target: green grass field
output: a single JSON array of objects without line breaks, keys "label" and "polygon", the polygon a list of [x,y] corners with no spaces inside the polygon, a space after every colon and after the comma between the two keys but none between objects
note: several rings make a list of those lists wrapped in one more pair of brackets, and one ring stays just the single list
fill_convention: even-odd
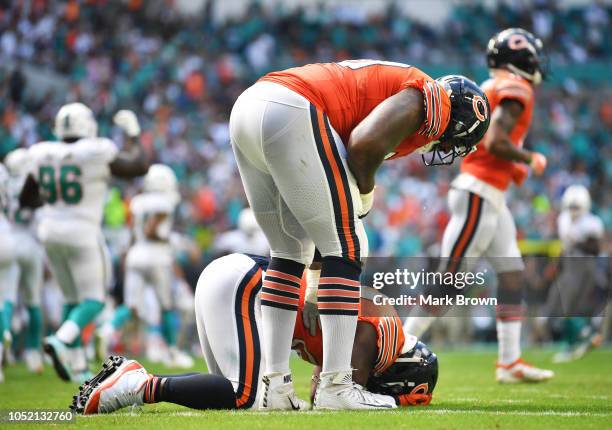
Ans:
[{"label": "green grass field", "polygon": [[[322,428],[338,430],[363,428],[492,429],[612,429],[612,349],[596,351],[581,361],[568,364],[550,366],[557,374],[555,379],[545,384],[501,386],[493,381],[494,350],[467,351],[439,352],[440,376],[432,404],[428,407],[406,408],[384,412],[339,412],[269,413],[225,411],[198,412],[170,404],[148,405],[141,409],[103,416],[78,417],[75,424],[56,424],[55,428],[64,428],[197,429],[281,429]],[[0,409],[25,408],[67,408],[77,387],[60,381],[49,367],[42,376],[31,375],[21,365],[5,369],[6,382],[0,386]],[[307,397],[311,366],[296,359],[292,363],[296,388],[301,396]],[[549,365],[552,352],[539,351],[526,353],[526,359],[542,365]],[[171,373],[167,368],[151,366],[148,370],[152,372]],[[16,428],[42,428],[40,424],[22,424]]]}]

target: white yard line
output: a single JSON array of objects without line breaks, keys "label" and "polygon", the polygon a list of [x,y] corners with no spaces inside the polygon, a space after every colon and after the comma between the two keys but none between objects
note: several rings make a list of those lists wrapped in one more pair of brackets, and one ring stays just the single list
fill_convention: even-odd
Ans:
[{"label": "white yard line", "polygon": [[490,415],[528,416],[549,416],[572,417],[612,417],[612,413],[587,412],[583,411],[556,411],[552,410],[544,411],[496,411],[477,409],[458,410],[452,409],[431,409],[426,411],[422,410],[417,412],[432,414],[444,415],[457,414],[467,414]]},{"label": "white yard line", "polygon": [[[418,408],[412,408],[408,411],[412,414],[425,415],[481,415],[504,416],[529,416],[578,417],[612,417],[612,413],[577,411],[556,411],[552,410],[538,411],[496,411],[481,409],[440,409]],[[290,411],[284,412],[248,412],[244,411],[238,413],[241,415],[246,414],[269,415],[284,415],[298,417],[302,414],[311,415],[321,415],[339,413],[343,412],[319,411],[309,411],[298,413]],[[178,411],[164,413],[165,416],[178,417],[205,417],[204,413],[193,411]],[[375,414],[381,416],[391,414],[406,414],[408,410],[402,409],[400,410],[386,411],[360,412],[367,414]],[[143,415],[136,413],[117,413],[116,415],[127,417],[140,417]],[[97,417],[108,417],[108,415],[93,415],[86,418]]]}]

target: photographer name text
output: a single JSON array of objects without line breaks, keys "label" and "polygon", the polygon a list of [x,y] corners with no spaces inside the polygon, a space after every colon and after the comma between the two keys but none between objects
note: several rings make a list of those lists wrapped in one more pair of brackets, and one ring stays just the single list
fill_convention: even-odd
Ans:
[{"label": "photographer name text", "polygon": [[462,295],[443,296],[423,295],[416,296],[406,295],[401,295],[397,297],[388,297],[382,294],[378,294],[373,297],[374,305],[382,306],[386,305],[397,306],[497,306],[497,298],[491,297],[470,297]]}]

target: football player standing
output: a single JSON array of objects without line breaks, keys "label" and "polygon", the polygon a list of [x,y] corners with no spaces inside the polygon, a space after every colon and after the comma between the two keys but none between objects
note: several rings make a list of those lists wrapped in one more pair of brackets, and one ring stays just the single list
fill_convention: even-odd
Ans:
[{"label": "football player standing", "polygon": [[82,380],[88,376],[86,356],[81,345],[81,330],[91,322],[103,309],[106,291],[110,281],[111,269],[108,258],[108,251],[101,230],[104,204],[111,175],[123,178],[131,178],[145,174],[148,168],[144,152],[137,140],[141,129],[133,111],[121,110],[114,115],[114,123],[124,131],[127,137],[124,146],[121,150],[109,139],[97,136],[97,123],[91,110],[82,103],[72,103],[63,106],[56,114],[54,131],[60,142],[40,142],[30,147],[29,154],[32,170],[26,181],[21,197],[24,206],[33,206],[41,199],[43,204],[38,234],[47,254],[52,272],[63,292],[65,300],[64,321],[56,333],[44,339],[43,348],[52,360],[57,374],[64,380]]},{"label": "football player standing", "polygon": [[176,175],[170,167],[162,164],[153,164],[145,175],[143,183],[143,192],[135,196],[130,203],[132,218],[134,242],[126,257],[126,270],[124,282],[124,306],[117,308],[112,321],[104,325],[100,332],[100,344],[104,344],[106,339],[114,337],[144,300],[146,287],[152,287],[161,309],[162,334],[168,348],[167,367],[190,367],[193,363],[191,358],[176,347],[176,334],[174,321],[176,316],[173,294],[174,270],[174,255],[170,240],[175,210],[180,200]]},{"label": "football player standing", "polygon": [[24,358],[29,371],[36,373],[42,373],[43,365],[41,350],[41,343],[43,324],[41,309],[41,302],[44,262],[44,251],[36,238],[35,227],[35,212],[28,208],[22,208],[19,204],[19,198],[29,171],[28,151],[24,148],[19,148],[6,155],[5,163],[10,175],[9,189],[10,195],[10,214],[15,242],[15,253],[16,261],[12,271],[13,277],[12,283],[15,289],[10,301],[5,302],[5,316],[7,320],[11,320],[12,310],[17,298],[17,289],[21,290],[28,315],[28,324],[25,334],[25,345]]},{"label": "football player standing", "polygon": [[10,225],[6,214],[9,209],[9,175],[4,165],[0,163],[0,236],[2,239],[0,242],[0,286],[3,286],[0,290],[0,383],[4,381],[4,376],[2,370],[2,365],[4,354],[4,331],[10,329],[5,326],[5,321],[3,309],[7,285],[12,282],[12,267],[15,261],[14,246],[14,242]]},{"label": "football player standing", "polygon": [[595,289],[606,284],[606,277],[602,275],[596,257],[600,254],[605,233],[604,223],[600,217],[591,212],[591,198],[588,189],[582,185],[572,185],[567,188],[562,197],[562,210],[557,220],[558,235],[562,243],[563,255],[563,264],[557,283],[550,291],[549,304],[550,314],[561,309],[565,315],[586,315],[564,318],[563,333],[568,348],[554,355],[553,361],[558,363],[571,361],[579,359],[601,344],[602,338],[598,324],[600,318],[588,318],[593,307],[593,297],[597,297]]},{"label": "football player standing", "polygon": [[489,124],[489,107],[484,94],[474,83],[461,76],[451,76],[435,80],[416,68],[405,64],[372,60],[356,60],[337,63],[313,64],[268,74],[242,93],[233,107],[230,119],[230,138],[250,206],[270,245],[271,259],[261,292],[263,341],[266,363],[262,377],[265,387],[259,406],[267,410],[294,410],[299,403],[292,386],[289,359],[299,299],[300,280],[306,264],[310,264],[316,247],[323,258],[318,288],[318,303],[323,335],[323,358],[321,376],[313,407],[323,409],[380,409],[390,407],[386,397],[371,393],[352,381],[351,355],[359,308],[361,261],[367,254],[367,240],[361,220],[372,207],[376,172],[384,160],[404,156],[417,150],[430,151],[433,157],[447,154],[439,162],[451,162],[456,155],[466,155],[482,137]]},{"label": "football player standing", "polygon": [[[545,381],[553,376],[553,371],[536,368],[521,359],[520,335],[521,330],[523,286],[522,278],[524,266],[518,246],[514,220],[505,200],[505,193],[511,182],[520,187],[526,179],[530,168],[535,175],[543,175],[547,160],[543,154],[523,149],[523,142],[530,126],[535,101],[534,88],[543,80],[543,46],[540,40],[524,29],[510,28],[495,35],[488,43],[487,58],[491,78],[482,84],[492,109],[491,124],[477,150],[462,161],[460,175],[452,182],[448,197],[451,218],[443,234],[441,256],[449,262],[446,270],[455,271],[468,259],[486,256],[496,272],[499,280],[498,288],[497,331],[499,348],[496,378],[500,383]],[[408,330],[418,336],[422,336],[434,319],[411,317],[407,320]]]}]

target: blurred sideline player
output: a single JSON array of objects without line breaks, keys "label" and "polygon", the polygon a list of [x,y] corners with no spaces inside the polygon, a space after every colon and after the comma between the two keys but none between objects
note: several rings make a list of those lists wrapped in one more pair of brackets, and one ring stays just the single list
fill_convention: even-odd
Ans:
[{"label": "blurred sideline player", "polygon": [[[488,43],[487,58],[491,76],[482,86],[488,98],[492,111],[491,125],[477,151],[467,156],[461,163],[461,173],[452,183],[448,196],[451,218],[443,235],[441,257],[448,260],[447,270],[456,271],[462,258],[473,259],[483,256],[487,257],[499,277],[498,292],[497,327],[499,350],[496,377],[499,382],[543,381],[552,378],[553,372],[534,367],[521,359],[520,337],[522,312],[522,274],[524,266],[518,246],[514,220],[506,204],[504,194],[511,182],[520,187],[528,176],[528,166],[537,175],[542,175],[546,166],[546,158],[542,154],[525,150],[522,146],[531,122],[534,103],[534,87],[542,81],[542,42],[523,29],[506,29],[493,37]],[[409,331],[417,336],[422,336],[434,319],[411,317],[407,322]]]},{"label": "blurred sideline player", "polygon": [[81,103],[72,103],[63,106],[56,114],[54,131],[60,142],[41,142],[30,147],[28,155],[33,169],[26,182],[21,198],[23,205],[34,206],[40,198],[43,204],[38,234],[47,254],[51,270],[65,296],[64,321],[56,333],[44,339],[43,348],[52,360],[55,369],[62,380],[82,380],[88,376],[87,361],[81,343],[81,332],[103,309],[106,291],[111,275],[107,248],[101,230],[104,203],[111,175],[124,178],[131,178],[145,174],[148,167],[143,150],[137,141],[141,129],[133,111],[119,110],[114,117],[114,123],[123,130],[127,137],[124,147],[121,151],[111,140],[97,136],[97,123],[91,110]]},{"label": "blurred sideline player", "polygon": [[132,199],[130,206],[132,218],[134,243],[127,253],[124,286],[124,305],[118,307],[111,322],[104,325],[100,331],[100,342],[103,346],[106,340],[116,336],[145,299],[145,292],[148,287],[152,288],[161,310],[160,317],[163,337],[168,348],[168,356],[164,363],[170,367],[190,367],[194,364],[191,358],[176,347],[176,329],[175,325],[176,315],[173,294],[174,270],[174,253],[170,241],[175,210],[180,200],[177,179],[172,169],[164,164],[153,164],[145,176],[143,183],[143,192]]},{"label": "blurred sideline player", "polygon": [[263,232],[257,223],[254,215],[252,209],[247,207],[240,212],[238,220],[238,228],[224,233],[218,236],[215,240],[215,255],[223,255],[240,252],[257,255],[269,255],[269,246],[266,238]]},{"label": "blurred sideline player", "polygon": [[19,196],[30,170],[27,150],[21,147],[9,153],[6,157],[5,162],[10,175],[9,189],[10,195],[10,218],[12,222],[15,256],[16,260],[12,270],[12,283],[14,290],[10,300],[5,301],[5,319],[10,323],[14,307],[17,301],[17,294],[20,290],[28,313],[28,323],[25,333],[25,344],[24,359],[29,370],[36,373],[42,373],[43,365],[41,350],[41,343],[43,324],[41,309],[41,302],[44,262],[44,250],[35,237],[35,212],[28,208],[21,208],[19,204]]},{"label": "blurred sideline player", "polygon": [[14,248],[14,243],[12,235],[11,227],[6,215],[9,209],[9,175],[4,165],[0,163],[0,237],[3,237],[0,241],[0,285],[2,288],[0,290],[0,383],[4,382],[4,375],[2,369],[4,354],[4,332],[10,328],[5,326],[5,321],[3,309],[3,304],[5,299],[6,287],[11,281],[12,274],[11,273],[12,267],[15,261]]},{"label": "blurred sideline player", "polygon": [[266,386],[260,405],[269,410],[293,410],[299,402],[293,391],[289,363],[291,341],[299,300],[300,281],[305,265],[312,262],[315,246],[323,257],[318,292],[324,347],[323,367],[314,408],[333,409],[357,409],[368,403],[371,409],[388,408],[387,400],[352,383],[350,360],[359,307],[359,282],[362,258],[367,256],[367,240],[361,220],[372,207],[376,172],[385,159],[401,157],[416,151],[431,151],[432,159],[445,152],[438,162],[452,162],[455,156],[469,153],[488,127],[488,104],[483,92],[474,83],[460,76],[449,76],[436,81],[415,67],[400,63],[372,60],[351,60],[338,63],[313,64],[268,74],[242,93],[234,104],[230,119],[230,138],[248,200],[271,248],[271,259],[261,296],[264,349],[268,360],[263,375]]},{"label": "blurred sideline player", "polygon": [[[596,257],[600,254],[602,242],[605,232],[601,218],[591,212],[591,199],[588,189],[581,185],[572,185],[566,189],[562,197],[562,210],[557,220],[558,233],[563,249],[563,258],[561,271],[556,285],[551,288],[549,306],[553,307],[552,312],[562,310],[564,314],[590,315],[593,308],[594,291],[597,287],[606,285],[606,279],[601,279]],[[567,349],[556,354],[553,358],[553,362],[566,362],[579,359],[602,342],[602,336],[597,325],[600,319],[585,316],[581,317],[576,316],[563,319],[563,334]]]},{"label": "blurred sideline player", "polygon": [[[264,368],[265,355],[261,343],[261,307],[259,298],[263,274],[269,259],[241,254],[232,254],[213,261],[203,271],[196,290],[196,316],[200,341],[210,374],[193,374],[157,376],[151,375],[137,362],[120,357],[111,357],[97,376],[83,386],[73,405],[77,412],[87,414],[105,413],[135,404],[169,402],[197,409],[257,409],[265,386],[259,377]],[[405,339],[399,317],[372,317],[360,316],[352,349],[352,361],[355,383],[366,385],[373,391],[388,396],[389,407],[429,404],[437,379],[438,368],[436,356],[412,336]],[[316,365],[311,390],[312,398],[323,355],[322,333],[319,327],[312,334],[302,323],[303,287],[298,313],[298,319],[292,341],[293,347],[303,359]],[[361,299],[362,306],[374,307],[369,300]],[[367,402],[361,409],[367,409]],[[295,407],[305,408],[304,404]]]}]

